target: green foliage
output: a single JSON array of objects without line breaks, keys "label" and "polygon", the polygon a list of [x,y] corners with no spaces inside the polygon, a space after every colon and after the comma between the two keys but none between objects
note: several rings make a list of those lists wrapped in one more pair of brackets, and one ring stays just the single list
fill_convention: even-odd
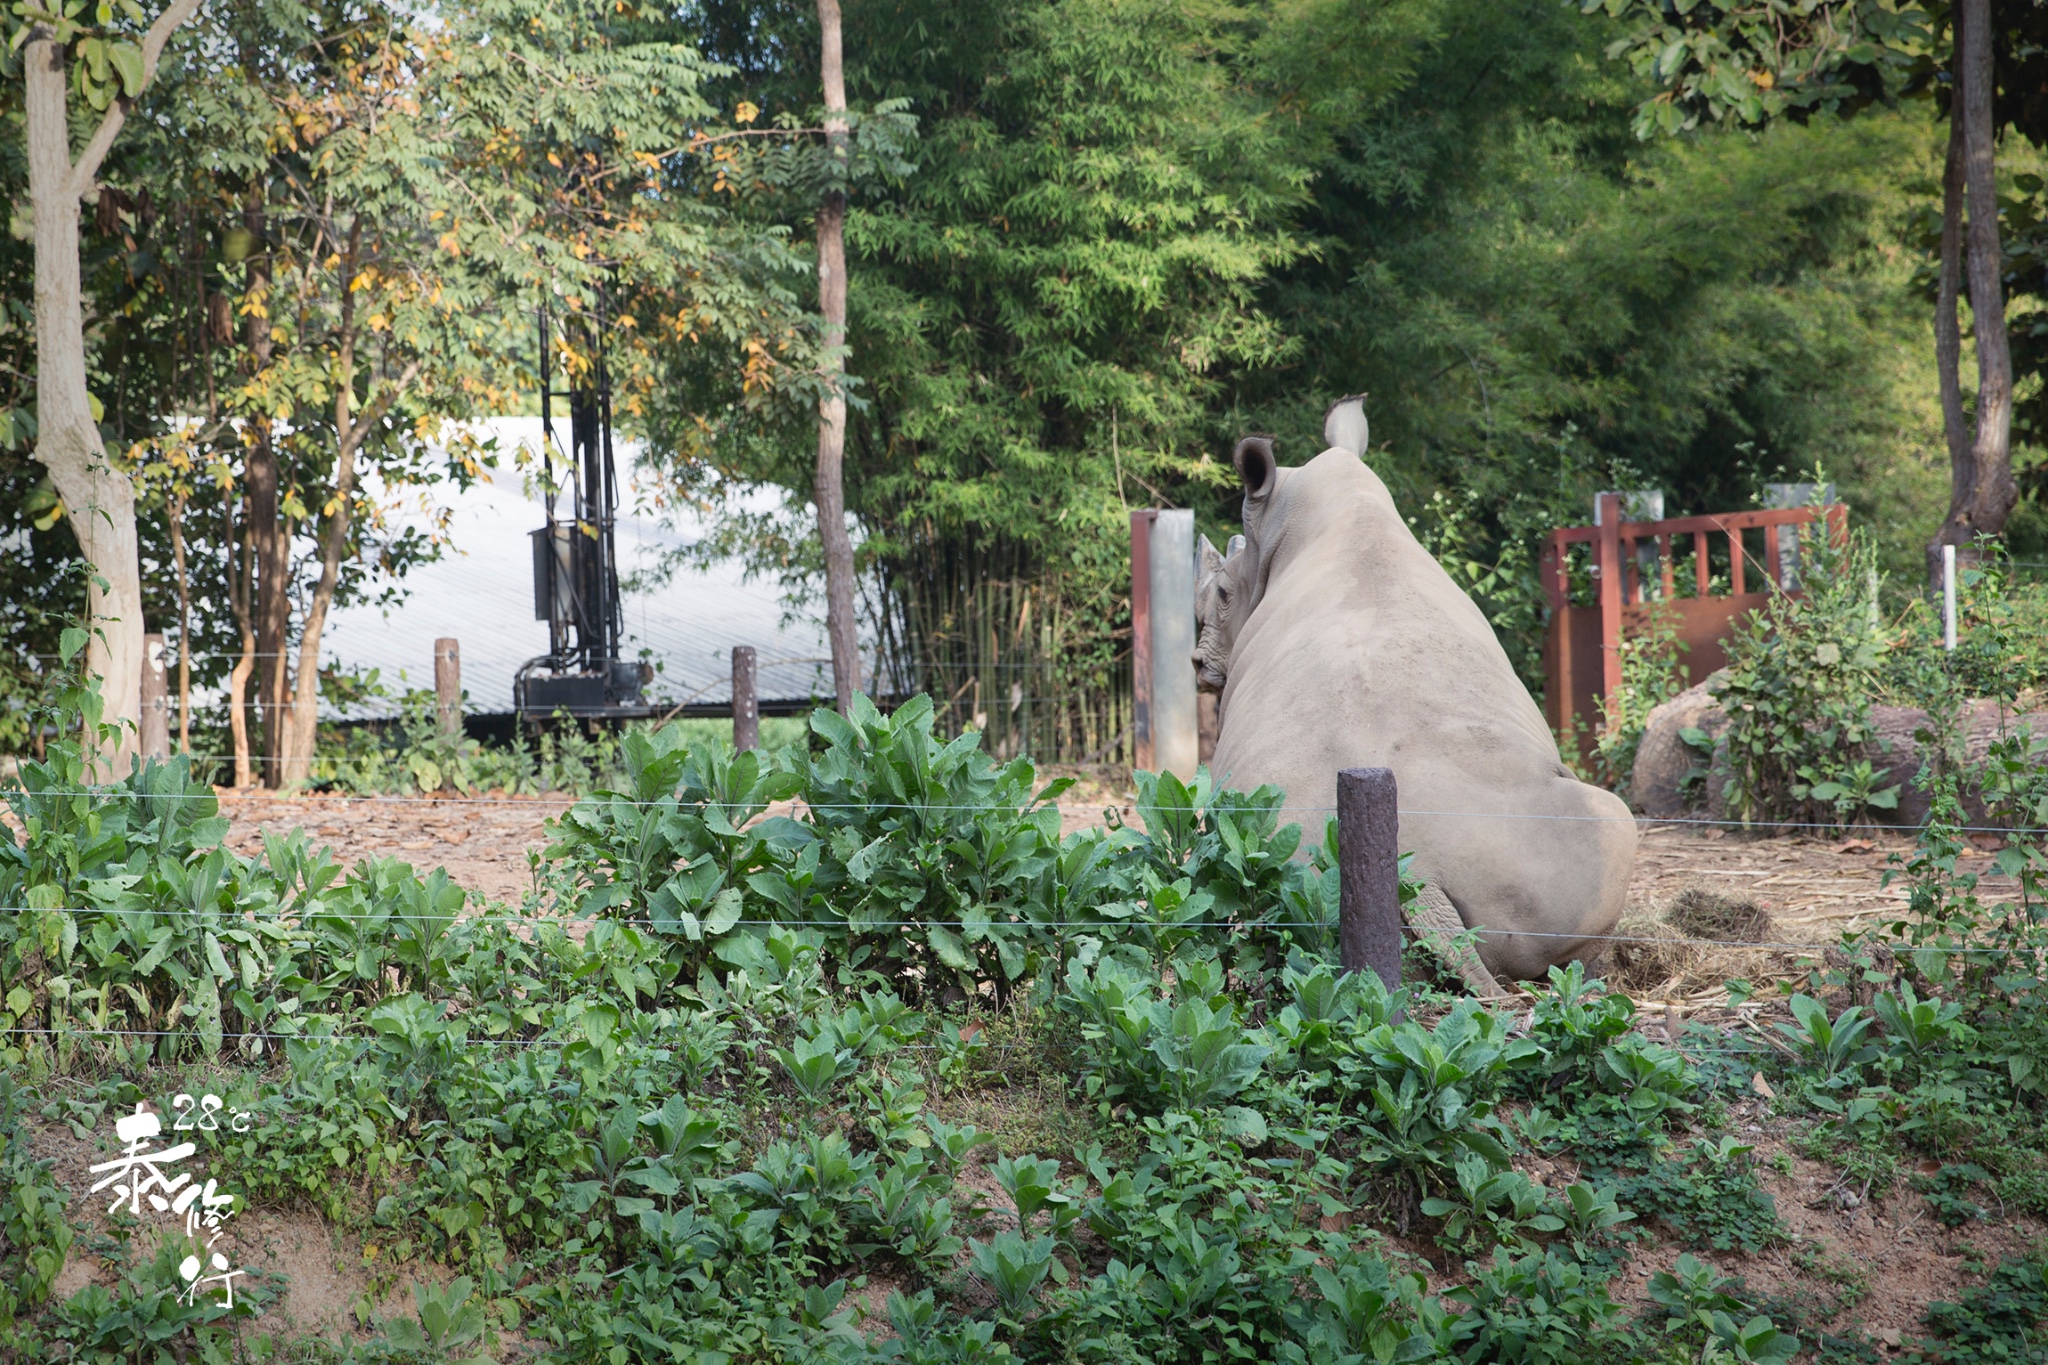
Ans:
[{"label": "green foliage", "polygon": [[63,1215],[69,1197],[51,1176],[52,1159],[32,1159],[29,1153],[29,1130],[22,1121],[27,1096],[18,1090],[11,1072],[0,1072],[0,1131],[7,1133],[0,1151],[0,1344],[20,1340],[19,1323],[50,1297],[74,1236]]},{"label": "green foliage", "polygon": [[1802,545],[1800,594],[1795,596],[1773,587],[1768,609],[1751,614],[1730,636],[1728,674],[1715,692],[1730,721],[1725,736],[1726,799],[1731,812],[1744,820],[1793,820],[1852,824],[1873,810],[1896,808],[1898,787],[1879,788],[1863,749],[1874,739],[1869,713],[1885,651],[1876,616],[1876,571],[1868,540],[1853,533],[1846,545],[1835,545],[1829,536],[1811,536]]},{"label": "green foliage", "polygon": [[1966,1290],[1955,1303],[1930,1304],[1926,1319],[1934,1337],[1909,1357],[1916,1362],[1939,1362],[1943,1365],[1989,1365],[1993,1362],[2024,1359],[2029,1351],[2038,1352],[2041,1332],[2048,1327],[2048,1261],[2037,1255],[2004,1261],[1984,1285]]},{"label": "green foliage", "polygon": [[1859,1007],[1849,1007],[1831,1020],[1824,1005],[1811,997],[1795,993],[1788,1004],[1796,1023],[1774,1026],[1796,1046],[1823,1081],[1854,1080],[1862,1067],[1879,1055],[1876,1046],[1863,1040],[1874,1021]]},{"label": "green foliage", "polygon": [[1780,1241],[1785,1235],[1772,1197],[1758,1186],[1753,1163],[1753,1148],[1725,1135],[1716,1142],[1697,1138],[1683,1158],[1656,1156],[1642,1174],[1625,1176],[1617,1182],[1618,1199],[1647,1219],[1660,1219],[1682,1235],[1721,1250],[1741,1249],[1752,1254]]},{"label": "green foliage", "polygon": [[1599,729],[1593,737],[1594,780],[1627,798],[1636,757],[1650,712],[1685,689],[1692,681],[1681,657],[1686,648],[1680,640],[1677,623],[1671,612],[1651,609],[1641,627],[1625,636],[1620,643],[1621,685],[1612,695],[1603,698]]},{"label": "green foliage", "polygon": [[1367,1136],[1364,1151],[1377,1165],[1404,1173],[1420,1187],[1441,1178],[1467,1150],[1503,1166],[1509,1155],[1504,1133],[1492,1112],[1509,1070],[1539,1053],[1533,1040],[1509,1040],[1503,1017],[1463,999],[1431,1030],[1410,1021],[1382,1024],[1359,1040],[1361,1089],[1368,1089],[1375,1130]]},{"label": "green foliage", "polygon": [[564,716],[531,736],[521,728],[509,746],[496,746],[441,729],[434,694],[413,689],[402,696],[399,717],[385,726],[352,726],[340,738],[339,750],[329,737],[311,767],[313,781],[357,794],[424,794],[451,790],[466,795],[495,791],[521,795],[560,791],[580,795],[617,782],[621,763],[618,739],[608,732],[586,733],[580,724]]},{"label": "green foliage", "polygon": [[1425,1198],[1419,1207],[1426,1216],[1444,1219],[1439,1239],[1452,1250],[1471,1252],[1492,1244],[1524,1246],[1534,1235],[1562,1231],[1566,1222],[1554,1212],[1547,1212],[1544,1191],[1521,1172],[1513,1170],[1497,1171],[1481,1156],[1460,1157],[1454,1168],[1457,1198]]},{"label": "green foliage", "polygon": [[1050,1236],[1026,1237],[1014,1230],[997,1234],[990,1242],[972,1241],[970,1248],[974,1270],[994,1291],[1006,1315],[1014,1321],[1023,1318],[1034,1301],[1037,1288],[1044,1280],[1053,1263],[1053,1240]]},{"label": "green foliage", "polygon": [[1471,1364],[1500,1361],[1504,1365],[1562,1365],[1612,1350],[1622,1310],[1609,1295],[1596,1274],[1553,1250],[1532,1251],[1517,1257],[1499,1248],[1488,1262],[1467,1263],[1473,1280],[1446,1296],[1465,1306],[1455,1325],[1463,1346],[1458,1358]]},{"label": "green foliage", "polygon": [[1937,1220],[1944,1226],[1953,1228],[1986,1217],[1987,1210],[1968,1196],[1974,1187],[1989,1179],[1989,1171],[1968,1162],[1943,1166],[1931,1175],[1915,1177],[1914,1184],[1924,1195]]},{"label": "green foliage", "polygon": [[1829,0],[1792,7],[1702,7],[1651,0],[1579,0],[1585,13],[1603,12],[1624,21],[1623,35],[1610,48],[1610,56],[1625,56],[1637,76],[1660,91],[1636,110],[1637,134],[1674,133],[1717,121],[1757,124],[1788,117],[1803,120],[1818,112],[1849,114],[1877,100],[1891,100],[1917,71],[1915,63],[1931,42],[1928,12],[1899,0]]},{"label": "green foliage", "polygon": [[[223,1001],[219,1061],[205,1061],[205,1015],[174,1017],[199,1044],[122,1053],[69,1014],[61,1047],[25,1046],[7,1069],[66,1074],[41,1114],[83,1133],[146,1094],[134,1080],[195,1059],[255,1126],[203,1138],[210,1172],[258,1204],[303,1199],[405,1262],[429,1257],[457,1274],[351,1350],[367,1363],[466,1357],[513,1327],[550,1359],[1100,1360],[1471,1361],[1731,1360],[1786,1365],[1810,1323],[1685,1259],[1649,1283],[1662,1323],[1626,1325],[1608,1285],[1625,1243],[1654,1221],[1694,1245],[1758,1252],[1783,1236],[1745,1144],[1725,1131],[1721,1100],[1763,1053],[1689,1058],[1632,1030],[1634,1007],[1572,967],[1555,972],[1526,1017],[1341,973],[1274,922],[1287,895],[1320,896],[1268,802],[1165,779],[1146,784],[1145,828],[1040,839],[1035,773],[932,737],[930,711],[912,705],[885,719],[866,709],[811,754],[735,755],[664,730],[624,738],[629,781],[583,800],[560,827],[582,861],[565,911],[596,906],[579,940],[542,906],[519,923],[473,904],[444,876],[372,859],[346,872],[295,836],[237,860],[201,798],[172,806],[130,782],[71,792],[70,753],[54,742],[5,866],[23,897],[66,887],[88,901],[69,960],[37,936],[16,943],[27,1002],[155,1002],[180,980]],[[1844,1164],[1857,1152],[1940,1151],[1944,1168],[1923,1185],[1939,1216],[1971,1217],[1991,1188],[2023,1195],[2043,1165],[2024,1073],[2032,984],[2014,978],[2031,929],[2014,927],[2007,962],[1966,971],[1930,930],[1866,1013],[1795,996],[1779,1103],[1815,1118],[1801,1149]],[[27,1354],[123,1359],[137,1340],[205,1360],[229,1339],[219,1300],[177,1303],[175,1264],[116,1259],[119,1285],[39,1304],[65,1247],[54,1182],[18,1138],[7,1146],[0,1247],[15,1278],[13,1332]],[[997,958],[964,1003],[928,987],[924,951],[854,959],[865,941],[825,911],[859,902],[887,868],[900,888],[997,887],[1046,953],[995,1014]],[[1376,1225],[1416,1223],[1468,1267],[1460,1287],[1442,1296],[1384,1252]],[[804,918],[743,912],[714,934],[710,908],[737,874],[748,898],[764,877],[805,889]],[[1072,1158],[1006,1121],[1036,1088],[1075,1107]],[[1025,831],[1040,865],[1030,877],[972,883],[979,839]],[[107,949],[116,893],[150,912],[156,963]],[[1920,885],[1958,934],[1965,904],[1936,829]],[[894,1335],[864,1335],[849,1298],[862,1275],[906,1285],[888,1304]],[[1951,1325],[2006,1342],[2005,1288]],[[176,886],[220,947],[166,938]],[[991,1106],[997,1135],[964,1121],[953,1105]],[[1546,1188],[1535,1175],[1570,1159],[1584,1176]],[[774,826],[766,806],[788,795],[797,814]],[[851,828],[843,860],[820,829]]]}]

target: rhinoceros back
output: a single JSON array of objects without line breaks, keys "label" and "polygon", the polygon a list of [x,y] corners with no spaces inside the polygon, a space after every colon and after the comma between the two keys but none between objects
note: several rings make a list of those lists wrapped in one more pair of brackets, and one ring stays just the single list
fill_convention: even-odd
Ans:
[{"label": "rhinoceros back", "polygon": [[1481,953],[1493,970],[1524,978],[1568,957],[1587,954],[1620,916],[1635,845],[1634,823],[1618,798],[1574,779],[1485,617],[1416,540],[1380,480],[1350,452],[1334,448],[1282,477],[1261,525],[1260,595],[1231,652],[1213,768],[1220,782],[1244,789],[1270,781],[1288,791],[1290,818],[1318,831],[1335,805],[1335,773],[1350,766],[1385,766],[1395,771],[1402,806],[1401,836],[1421,872],[1446,893],[1467,925],[1502,931],[1482,938]]}]

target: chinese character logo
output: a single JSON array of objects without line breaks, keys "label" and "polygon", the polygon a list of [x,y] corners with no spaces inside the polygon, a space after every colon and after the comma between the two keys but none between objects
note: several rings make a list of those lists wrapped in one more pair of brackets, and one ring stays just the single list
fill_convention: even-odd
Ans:
[{"label": "chinese character logo", "polygon": [[[196,1241],[205,1234],[206,1256],[186,1255],[179,1268],[187,1287],[182,1300],[191,1305],[204,1285],[219,1284],[225,1293],[227,1307],[233,1308],[233,1278],[246,1272],[232,1268],[226,1256],[216,1249],[224,1222],[232,1213],[233,1195],[221,1192],[212,1177],[200,1185],[189,1172],[170,1173],[167,1168],[194,1155],[197,1147],[190,1141],[160,1148],[153,1145],[163,1132],[159,1116],[138,1102],[135,1112],[116,1120],[115,1132],[124,1149],[118,1158],[89,1167],[91,1174],[108,1173],[89,1191],[95,1193],[111,1187],[114,1195],[110,1213],[126,1204],[130,1215],[141,1217],[145,1206],[159,1214],[173,1214],[184,1221],[186,1237]],[[209,1111],[222,1107],[216,1096],[206,1095]],[[186,1109],[192,1104],[189,1096],[180,1095]]]}]

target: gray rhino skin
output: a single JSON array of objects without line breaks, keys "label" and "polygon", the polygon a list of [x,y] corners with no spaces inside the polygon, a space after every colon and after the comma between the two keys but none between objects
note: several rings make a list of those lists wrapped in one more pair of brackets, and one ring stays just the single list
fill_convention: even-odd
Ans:
[{"label": "gray rhino skin", "polygon": [[1538,979],[1552,965],[1595,956],[1622,913],[1638,837],[1631,813],[1617,796],[1576,780],[1484,616],[1412,535],[1382,482],[1360,459],[1367,442],[1362,398],[1335,404],[1325,422],[1327,449],[1303,467],[1278,469],[1267,437],[1245,438],[1234,455],[1244,490],[1245,545],[1224,561],[1205,540],[1198,600],[1201,630],[1194,658],[1205,687],[1221,689],[1221,729],[1211,767],[1218,783],[1245,790],[1270,782],[1287,791],[1293,818],[1316,830],[1334,809],[1336,772],[1347,767],[1388,766],[1397,775],[1402,849],[1415,852],[1415,871],[1447,897],[1465,926],[1487,930],[1477,947],[1487,969],[1512,979]]}]

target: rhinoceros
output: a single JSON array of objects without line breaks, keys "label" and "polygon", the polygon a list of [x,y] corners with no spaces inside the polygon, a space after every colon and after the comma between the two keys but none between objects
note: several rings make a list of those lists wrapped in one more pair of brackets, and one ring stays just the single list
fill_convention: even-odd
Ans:
[{"label": "rhinoceros", "polygon": [[[1479,929],[1478,955],[1491,972],[1514,979],[1538,978],[1552,965],[1594,956],[1622,913],[1638,837],[1631,813],[1617,796],[1576,779],[1483,614],[1415,538],[1381,480],[1362,460],[1368,431],[1361,397],[1334,404],[1325,420],[1326,450],[1301,467],[1278,468],[1270,437],[1246,437],[1233,455],[1243,488],[1244,543],[1225,560],[1205,540],[1197,603],[1200,629],[1194,660],[1204,687],[1221,690],[1221,726],[1211,767],[1219,783],[1246,790],[1270,782],[1286,790],[1294,819],[1318,829],[1335,805],[1336,773],[1345,767],[1384,766],[1396,773],[1400,839],[1426,883],[1424,925]],[[1467,966],[1476,989],[1493,983]]]}]

